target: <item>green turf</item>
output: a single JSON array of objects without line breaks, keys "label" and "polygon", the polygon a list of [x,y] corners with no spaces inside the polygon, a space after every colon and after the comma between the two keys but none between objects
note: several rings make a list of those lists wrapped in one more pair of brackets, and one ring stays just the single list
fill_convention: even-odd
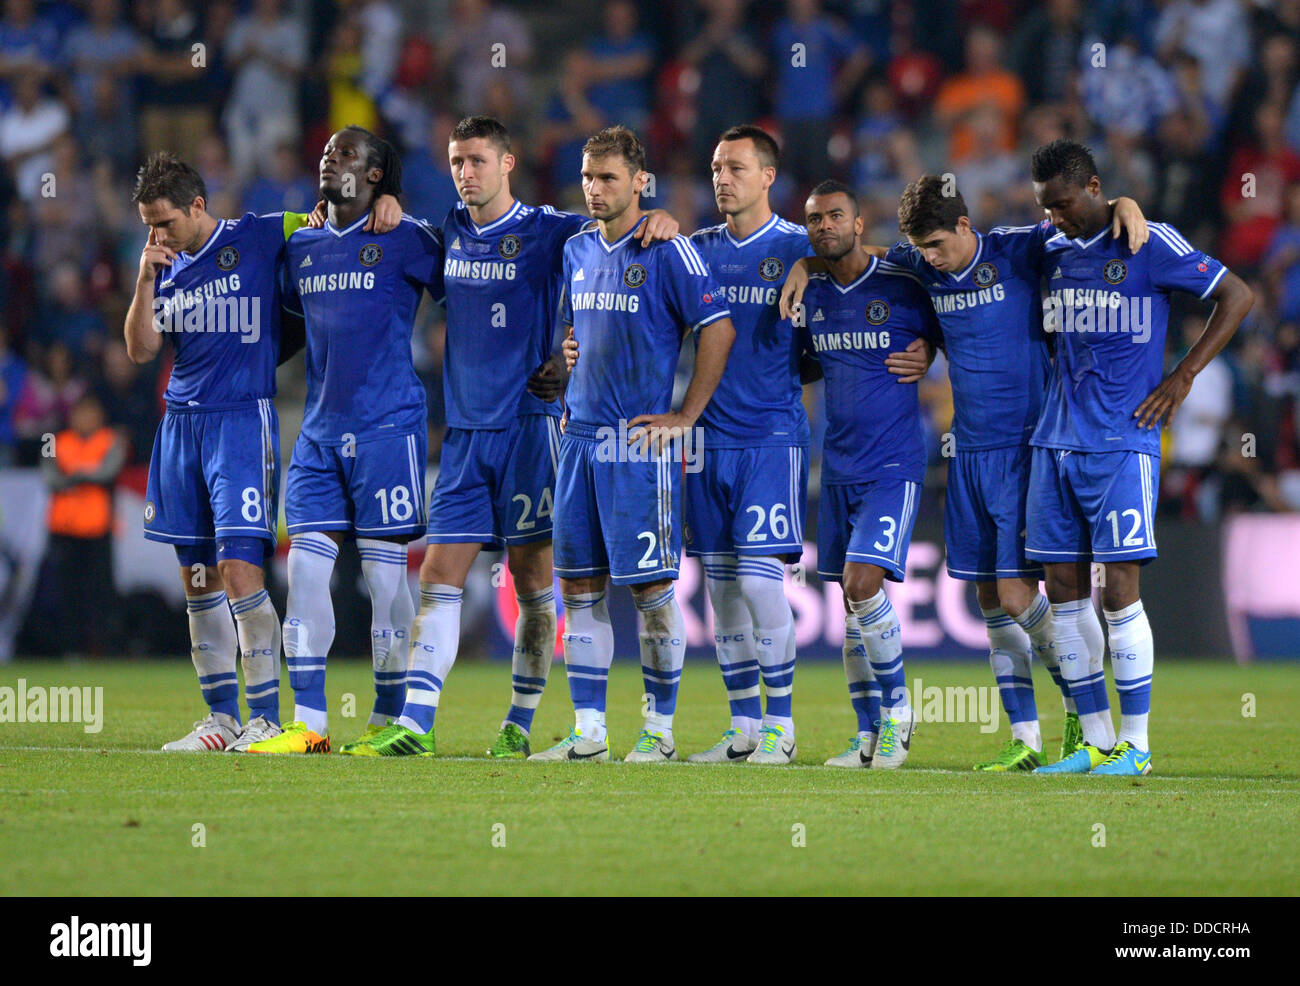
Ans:
[{"label": "green turf", "polygon": [[[20,664],[0,668],[0,685],[103,685],[106,712],[103,732],[89,736],[76,724],[0,723],[0,894],[654,894],[1281,894],[1294,892],[1300,877],[1294,842],[1300,799],[1300,669],[1167,662],[1157,675],[1152,733],[1154,775],[1139,779],[971,774],[970,764],[995,752],[1007,734],[982,735],[977,725],[928,723],[919,728],[908,764],[898,772],[840,771],[818,765],[843,748],[854,727],[838,665],[807,663],[796,676],[799,767],[505,763],[474,759],[490,746],[509,697],[505,665],[466,664],[451,675],[437,725],[441,760],[165,755],[151,751],[183,733],[202,710],[189,664],[118,661],[71,664]],[[675,737],[683,754],[707,747],[727,724],[717,668],[692,662],[684,675]],[[329,689],[336,747],[361,731],[371,696],[368,665],[339,659],[331,664]],[[626,754],[638,726],[641,686],[632,661],[620,660],[613,671],[609,721],[614,755]],[[558,662],[534,732],[536,747],[548,745],[568,731],[572,713]],[[987,667],[909,661],[908,678],[929,685],[987,685]],[[1060,741],[1060,704],[1045,674],[1037,682],[1049,750]],[[361,717],[344,720],[338,712],[345,692],[352,692]],[[1256,716],[1242,716],[1244,693],[1255,695]],[[195,848],[195,825],[203,825],[206,845]],[[1105,847],[1094,846],[1099,825],[1105,825]]]}]

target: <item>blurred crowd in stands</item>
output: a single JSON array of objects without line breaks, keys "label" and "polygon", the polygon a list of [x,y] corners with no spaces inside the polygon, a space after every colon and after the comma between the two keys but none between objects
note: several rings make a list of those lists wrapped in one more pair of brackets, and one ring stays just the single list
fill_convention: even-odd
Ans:
[{"label": "blurred crowd in stands", "polygon": [[[1256,306],[1228,352],[1203,374],[1167,436],[1162,511],[1210,521],[1231,510],[1300,508],[1300,0],[550,0],[546,3],[479,0],[53,0],[3,0],[0,47],[0,465],[39,463],[42,437],[68,428],[73,410],[89,395],[122,440],[126,474],[147,464],[168,366],[131,364],[120,336],[146,232],[129,200],[134,170],[152,149],[173,149],[200,168],[214,216],[312,208],[318,151],[331,131],[353,122],[384,134],[403,152],[407,212],[438,223],[457,199],[446,164],[446,134],[462,114],[491,113],[511,127],[519,160],[512,185],[520,198],[581,211],[579,152],[586,135],[616,121],[634,127],[649,147],[658,205],[671,210],[687,231],[716,222],[707,166],[716,135],[731,124],[757,120],[779,136],[784,155],[774,201],[784,216],[799,220],[805,190],[827,175],[848,179],[862,196],[870,243],[896,241],[896,205],[903,185],[926,171],[954,173],[978,227],[1038,221],[1026,164],[1032,147],[1063,134],[1090,143],[1109,195],[1127,194],[1250,281]],[[414,346],[428,385],[435,456],[441,420],[441,314],[427,305]],[[1174,361],[1196,337],[1207,312],[1182,298],[1171,321],[1167,356]],[[283,448],[291,448],[301,394],[300,366],[282,375]],[[923,384],[935,434],[945,432],[952,410],[941,372]]]}]

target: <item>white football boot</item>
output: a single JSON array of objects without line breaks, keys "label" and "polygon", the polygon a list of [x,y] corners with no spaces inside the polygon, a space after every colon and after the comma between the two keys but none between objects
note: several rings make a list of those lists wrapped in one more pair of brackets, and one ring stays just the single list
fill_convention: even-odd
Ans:
[{"label": "white football boot", "polygon": [[227,747],[227,752],[234,753],[242,753],[247,752],[249,746],[253,743],[272,738],[282,733],[281,727],[271,723],[263,716],[257,716],[246,725],[237,739]]},{"label": "white football boot", "polygon": [[206,718],[195,723],[192,731],[181,739],[164,744],[161,749],[166,752],[223,752],[240,736],[240,725],[234,717],[226,714],[213,712]]},{"label": "white football boot", "polygon": [[608,744],[604,741],[585,740],[575,727],[564,740],[550,748],[531,755],[526,759],[531,762],[592,761],[609,761]]},{"label": "white football boot", "polygon": [[875,733],[867,733],[865,738],[861,735],[855,735],[850,741],[848,748],[842,753],[825,761],[826,766],[845,768],[871,768],[874,754],[879,736]]},{"label": "white football boot", "polygon": [[909,706],[906,710],[906,720],[901,720],[883,712],[879,736],[872,763],[872,769],[897,769],[907,760],[914,723],[914,710]]},{"label": "white football boot", "polygon": [[639,734],[636,742],[633,748],[624,759],[624,763],[664,763],[678,759],[675,747],[670,739],[666,739],[662,733],[649,731],[643,728]]},{"label": "white football boot", "polygon": [[776,725],[767,725],[762,728],[758,748],[748,757],[748,762],[753,764],[782,765],[793,763],[797,753],[797,749],[793,733],[787,734],[783,727]]},{"label": "white football boot", "polygon": [[743,762],[757,749],[758,743],[738,729],[729,728],[714,746],[706,750],[688,757],[688,763],[730,763]]}]

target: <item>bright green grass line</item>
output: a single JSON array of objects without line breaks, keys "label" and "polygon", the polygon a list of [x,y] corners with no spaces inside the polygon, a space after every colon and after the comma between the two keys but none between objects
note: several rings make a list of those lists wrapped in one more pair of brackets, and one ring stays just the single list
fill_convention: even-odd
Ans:
[{"label": "bright green grass line", "polygon": [[[1293,849],[1300,776],[1300,730],[1291,711],[1300,708],[1300,668],[1169,662],[1158,669],[1151,730],[1156,775],[1139,779],[974,775],[968,767],[997,748],[1007,732],[981,733],[978,723],[927,723],[919,729],[908,765],[895,774],[814,767],[841,749],[854,728],[841,671],[835,664],[804,664],[795,677],[800,769],[603,764],[541,765],[471,759],[490,746],[510,695],[504,664],[465,664],[450,676],[438,720],[439,760],[138,755],[182,734],[203,711],[188,663],[124,662],[11,665],[0,669],[0,685],[104,687],[104,731],[88,736],[78,724],[0,723],[0,894],[695,893],[1244,894],[1293,892],[1300,872]],[[675,729],[683,754],[708,746],[726,725],[725,695],[716,668],[701,661],[686,668]],[[372,691],[365,663],[331,663],[329,696],[336,744],[361,731]],[[616,757],[627,752],[639,723],[640,682],[632,660],[617,661],[611,681],[610,732]],[[908,684],[978,686],[989,684],[985,666],[911,661]],[[572,717],[559,663],[533,733],[539,747],[566,733]],[[1039,675],[1038,695],[1049,751],[1060,741],[1060,704],[1046,675]],[[338,714],[346,693],[355,696],[356,719]],[[1243,695],[1254,695],[1255,717],[1243,717]]]}]

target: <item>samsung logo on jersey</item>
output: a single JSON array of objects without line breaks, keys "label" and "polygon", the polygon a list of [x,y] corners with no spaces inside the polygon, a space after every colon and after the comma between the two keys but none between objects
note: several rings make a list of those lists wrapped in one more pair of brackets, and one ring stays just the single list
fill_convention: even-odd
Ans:
[{"label": "samsung logo on jersey", "polygon": [[363,271],[355,271],[325,274],[299,278],[298,283],[298,293],[302,295],[332,291],[340,291],[362,289],[369,290],[374,288],[375,276],[373,271]]},{"label": "samsung logo on jersey", "polygon": [[966,292],[950,294],[931,295],[934,309],[939,314],[969,309],[980,305],[1005,300],[1005,290],[1003,284],[999,283],[989,288]]},{"label": "samsung logo on jersey", "polygon": [[447,258],[444,267],[444,276],[449,277],[488,280],[498,279],[515,280],[517,265],[513,263],[482,261],[470,261]]},{"label": "samsung logo on jersey", "polygon": [[639,299],[637,295],[608,292],[585,292],[573,294],[572,299],[572,306],[575,311],[604,311],[637,313],[639,309]]},{"label": "samsung logo on jersey", "polygon": [[1043,325],[1046,332],[1083,333],[1127,333],[1135,343],[1146,343],[1152,336],[1152,305],[1150,296],[1126,298],[1117,292],[1092,289],[1062,289],[1053,292],[1043,301],[1044,315]]},{"label": "samsung logo on jersey", "polygon": [[851,331],[813,335],[814,348],[819,352],[855,349],[865,349],[888,348],[890,344],[890,333],[886,329],[877,332],[863,331]]},{"label": "samsung logo on jersey", "polygon": [[778,296],[776,287],[766,287],[743,285],[728,285],[725,289],[726,300],[730,304],[750,304],[775,305]]},{"label": "samsung logo on jersey", "polygon": [[227,290],[238,291],[240,286],[238,275],[232,275],[187,291],[179,291],[171,297],[154,297],[152,327],[159,333],[240,333],[242,343],[256,343],[260,338],[261,296],[234,296],[223,294]]}]

